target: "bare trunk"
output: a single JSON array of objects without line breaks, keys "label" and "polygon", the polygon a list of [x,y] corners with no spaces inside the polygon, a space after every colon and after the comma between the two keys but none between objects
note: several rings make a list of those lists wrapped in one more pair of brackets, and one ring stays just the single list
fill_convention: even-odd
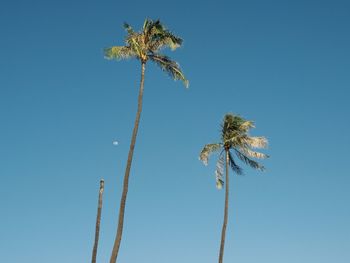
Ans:
[{"label": "bare trunk", "polygon": [[225,188],[225,201],[224,216],[224,220],[222,228],[221,241],[219,256],[219,263],[221,263],[223,262],[224,250],[225,240],[227,223],[228,219],[228,213],[229,185],[229,176],[228,172],[229,168],[228,166],[229,162],[229,152],[230,151],[226,150],[226,169]]},{"label": "bare trunk", "polygon": [[138,130],[139,124],[142,108],[142,102],[144,86],[144,82],[145,64],[147,62],[142,61],[141,66],[141,77],[139,93],[138,98],[138,107],[131,140],[128,157],[127,164],[125,172],[123,186],[123,190],[120,203],[119,215],[117,232],[110,260],[110,263],[115,263],[117,259],[118,254],[122,236],[124,219],[125,208],[126,198],[127,198],[128,186],[130,170],[132,162],[134,149]]},{"label": "bare trunk", "polygon": [[100,226],[102,207],[103,197],[104,185],[104,181],[102,178],[100,181],[100,185],[98,201],[98,205],[96,223],[95,234],[95,238],[93,250],[92,255],[92,263],[96,263],[96,259],[98,246],[99,238]]}]

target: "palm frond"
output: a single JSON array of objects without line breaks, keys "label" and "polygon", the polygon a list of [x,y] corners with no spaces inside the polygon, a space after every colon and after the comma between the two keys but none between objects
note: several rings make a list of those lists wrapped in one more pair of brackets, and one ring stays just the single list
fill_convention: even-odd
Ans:
[{"label": "palm frond", "polygon": [[223,133],[227,133],[229,134],[233,132],[238,133],[246,133],[250,130],[248,129],[254,128],[254,123],[251,121],[246,120],[238,115],[235,115],[231,113],[225,115],[222,127],[223,129]]},{"label": "palm frond", "polygon": [[245,163],[251,167],[258,170],[263,171],[265,170],[264,166],[253,160],[248,157],[236,149],[234,149],[235,152],[238,158]]},{"label": "palm frond", "polygon": [[205,145],[200,154],[199,159],[205,164],[203,165],[208,165],[208,161],[210,154],[217,151],[221,149],[221,144],[216,143],[214,144],[209,144]]},{"label": "palm frond", "polygon": [[229,163],[233,171],[237,173],[239,175],[243,175],[243,170],[240,166],[236,164],[232,155],[230,151],[229,154]]},{"label": "palm frond", "polygon": [[163,25],[159,19],[158,19],[154,21],[151,22],[153,22],[150,27],[150,30],[152,34],[156,33],[157,32],[162,32],[166,30],[165,26]]},{"label": "palm frond", "polygon": [[142,36],[138,33],[134,33],[127,36],[125,41],[128,47],[140,58],[144,52],[143,51],[143,44],[141,40]]},{"label": "palm frond", "polygon": [[176,36],[168,30],[166,28],[160,21],[161,20],[156,20],[154,21],[150,19],[146,19],[144,23],[143,29],[143,33],[148,46],[149,48],[152,52],[156,52],[160,50],[161,48],[165,47],[169,47],[173,50],[181,46],[183,41],[180,37]]},{"label": "palm frond", "polygon": [[247,136],[245,137],[243,137],[243,139],[250,147],[255,148],[267,148],[268,144],[268,140],[264,137],[260,136],[261,137]]},{"label": "palm frond", "polygon": [[153,21],[149,19],[147,18],[146,18],[143,25],[143,30],[145,33],[148,29],[149,24]]},{"label": "palm frond", "polygon": [[150,53],[149,58],[150,59],[156,63],[162,70],[168,73],[170,77],[171,77],[175,80],[182,80],[187,89],[189,82],[188,80],[187,80],[182,72],[178,63],[172,60],[168,57],[164,55],[158,54],[151,54]]},{"label": "palm frond", "polygon": [[252,121],[244,120],[242,119],[244,118],[239,118],[244,121],[241,124],[240,122],[239,129],[242,132],[248,132],[251,128],[255,128],[254,123]]},{"label": "palm frond", "polygon": [[133,29],[130,25],[125,22],[124,21],[124,26],[123,24],[124,29],[128,32],[129,35],[131,35],[135,33]]},{"label": "palm frond", "polygon": [[240,151],[247,156],[259,159],[265,159],[269,157],[269,156],[263,153],[262,153],[255,151],[252,150],[246,147],[239,147]]},{"label": "palm frond", "polygon": [[175,36],[175,35],[168,31],[166,31],[152,35],[152,38],[150,46],[151,48],[154,52],[164,47],[170,47],[171,50],[174,50],[178,48],[182,45],[183,41],[183,39],[179,37]]},{"label": "palm frond", "polygon": [[163,41],[164,45],[168,46],[172,49],[170,50],[174,50],[182,45],[183,41],[183,39],[175,35],[169,31],[167,31],[167,32],[163,34]]},{"label": "palm frond", "polygon": [[106,59],[116,59],[118,60],[130,58],[135,56],[135,54],[131,48],[126,46],[112,46],[114,47],[106,48],[104,50],[104,55]]},{"label": "palm frond", "polygon": [[220,155],[216,165],[215,175],[216,177],[216,187],[221,190],[224,184],[223,178],[224,164],[224,156],[223,151]]},{"label": "palm frond", "polygon": [[150,43],[153,37],[152,35],[153,35],[164,30],[162,25],[159,20],[152,21],[154,20],[151,19],[146,19],[143,26],[143,34],[145,38],[145,42]]},{"label": "palm frond", "polygon": [[143,29],[144,34],[150,34],[154,32],[154,30],[160,30],[158,31],[164,30],[164,28],[159,19],[155,20],[150,19],[146,18],[144,22]]},{"label": "palm frond", "polygon": [[235,137],[240,133],[240,127],[245,121],[244,119],[237,115],[235,115],[231,113],[224,115],[224,118],[222,126],[222,137],[223,141],[227,141],[230,140]]},{"label": "palm frond", "polygon": [[155,28],[160,24],[159,20],[154,21],[151,19],[147,19],[149,18],[145,19],[143,27],[143,33],[142,33],[144,37],[145,43],[149,43],[149,42],[151,38],[152,33],[154,29]]}]

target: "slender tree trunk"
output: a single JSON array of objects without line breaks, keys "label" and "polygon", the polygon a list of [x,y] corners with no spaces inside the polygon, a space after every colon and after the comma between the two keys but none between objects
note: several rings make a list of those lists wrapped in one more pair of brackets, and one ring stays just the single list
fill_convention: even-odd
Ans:
[{"label": "slender tree trunk", "polygon": [[225,201],[224,216],[224,220],[222,228],[221,241],[219,256],[219,263],[221,263],[223,262],[224,250],[225,240],[227,223],[228,219],[228,211],[229,191],[229,173],[228,175],[229,169],[228,165],[229,163],[229,152],[230,151],[226,150],[226,169],[225,188]]},{"label": "slender tree trunk", "polygon": [[98,201],[98,205],[96,223],[95,234],[95,238],[94,245],[92,253],[92,263],[96,263],[97,250],[98,246],[99,238],[100,226],[102,207],[103,197],[104,185],[104,181],[102,178],[100,181],[100,185]]},{"label": "slender tree trunk", "polygon": [[144,86],[144,82],[145,66],[146,62],[142,60],[141,65],[141,78],[138,99],[138,107],[132,135],[126,167],[123,184],[123,190],[120,203],[119,215],[117,232],[110,260],[110,263],[115,263],[117,259],[118,254],[122,236],[124,219],[125,205],[127,196],[129,179],[131,165],[132,163],[133,155],[139,124],[142,108],[142,103]]}]

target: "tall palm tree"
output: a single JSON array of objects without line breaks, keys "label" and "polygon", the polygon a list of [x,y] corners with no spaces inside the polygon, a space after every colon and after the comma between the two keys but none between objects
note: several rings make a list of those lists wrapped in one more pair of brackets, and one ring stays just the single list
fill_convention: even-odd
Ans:
[{"label": "tall palm tree", "polygon": [[221,142],[205,145],[200,154],[200,159],[206,166],[208,163],[209,155],[214,152],[220,152],[216,167],[215,176],[216,174],[216,185],[218,189],[222,188],[224,184],[223,176],[224,166],[225,164],[225,170],[226,174],[225,179],[226,183],[225,184],[225,195],[224,218],[221,236],[221,241],[219,253],[219,263],[223,263],[224,248],[228,215],[229,187],[229,175],[228,171],[230,166],[235,173],[239,174],[243,173],[242,168],[236,163],[234,155],[250,167],[263,171],[264,170],[264,166],[253,160],[251,158],[263,159],[268,157],[267,155],[253,150],[255,148],[266,148],[268,143],[267,139],[264,137],[253,137],[248,134],[249,130],[254,127],[253,121],[248,121],[237,115],[231,114],[226,114],[222,123]]},{"label": "tall palm tree", "polygon": [[125,23],[123,27],[127,30],[127,35],[125,39],[125,46],[115,46],[105,49],[105,58],[110,59],[118,59],[116,60],[131,58],[135,58],[139,60],[141,64],[141,78],[138,99],[138,107],[131,140],[125,173],[124,177],[122,197],[121,197],[117,232],[110,260],[110,263],[115,263],[117,258],[122,236],[125,206],[127,196],[129,176],[137,134],[142,108],[142,102],[144,87],[145,66],[149,60],[155,62],[160,68],[171,76],[175,80],[181,80],[187,88],[189,83],[182,72],[178,63],[172,60],[167,56],[160,53],[161,49],[168,47],[173,51],[182,45],[183,40],[173,34],[168,30],[164,26],[159,20],[145,19],[141,32],[135,32],[131,26]]},{"label": "tall palm tree", "polygon": [[104,181],[102,178],[100,181],[100,185],[98,201],[98,205],[96,221],[95,234],[95,238],[92,255],[92,263],[96,263],[97,252],[99,239],[100,225],[101,220],[101,216],[103,200],[104,185]]}]

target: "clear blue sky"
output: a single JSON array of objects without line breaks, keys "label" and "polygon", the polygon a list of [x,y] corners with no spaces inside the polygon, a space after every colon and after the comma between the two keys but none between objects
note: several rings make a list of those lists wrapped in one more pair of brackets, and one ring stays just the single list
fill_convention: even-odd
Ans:
[{"label": "clear blue sky", "polygon": [[[197,161],[202,145],[219,139],[219,125],[225,112],[234,112],[255,121],[257,127],[251,134],[268,136],[270,159],[265,162],[267,170],[263,175],[246,167],[246,176],[231,178],[230,214],[224,262],[257,263],[309,263],[350,262],[350,191],[349,154],[350,138],[349,106],[350,66],[350,2],[345,0],[252,1],[183,1],[42,1],[4,0],[0,8],[0,208],[0,246],[1,262],[60,263],[90,262],[93,241],[99,179],[104,178],[106,182],[98,262],[108,262],[115,234],[122,180],[135,112],[140,67],[137,61],[105,61],[102,48],[122,43],[125,34],[122,25],[125,20],[138,29],[146,17],[159,18],[173,31],[184,38],[184,46],[170,55],[179,62],[191,83],[187,91],[179,82],[175,82],[153,65],[149,64],[146,71],[144,107],[131,175],[124,234],[119,262],[171,263],[188,262],[213,263],[217,259],[223,211],[224,192],[215,189],[214,158],[208,168]],[[112,146],[112,140],[119,140],[119,146]]]}]

